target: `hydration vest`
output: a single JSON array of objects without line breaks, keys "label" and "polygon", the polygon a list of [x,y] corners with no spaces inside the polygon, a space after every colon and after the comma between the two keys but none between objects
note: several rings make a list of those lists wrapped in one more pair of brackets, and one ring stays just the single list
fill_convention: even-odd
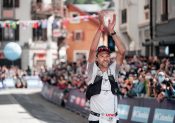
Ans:
[{"label": "hydration vest", "polygon": [[[100,94],[101,90],[101,88],[103,76],[97,75],[96,76],[94,80],[94,83],[92,83],[89,85],[88,85],[86,93],[86,97],[89,101],[92,95],[93,96],[99,94]],[[118,84],[119,83],[115,82],[114,76],[112,75],[108,75],[108,78],[111,85],[111,90],[114,95],[119,95],[120,93],[119,86],[118,88]]]}]

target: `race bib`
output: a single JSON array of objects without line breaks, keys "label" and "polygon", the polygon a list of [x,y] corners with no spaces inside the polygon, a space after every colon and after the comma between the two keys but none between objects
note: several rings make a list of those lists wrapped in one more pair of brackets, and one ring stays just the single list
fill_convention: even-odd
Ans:
[{"label": "race bib", "polygon": [[100,116],[99,119],[99,123],[117,123],[117,119],[118,120],[116,117],[110,116]]}]

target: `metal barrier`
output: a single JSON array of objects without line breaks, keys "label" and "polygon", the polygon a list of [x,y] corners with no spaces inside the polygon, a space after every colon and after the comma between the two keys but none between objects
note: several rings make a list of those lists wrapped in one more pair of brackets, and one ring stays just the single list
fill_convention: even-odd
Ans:
[{"label": "metal barrier", "polygon": [[3,84],[4,88],[15,88],[15,82],[13,78],[7,78],[3,80]]},{"label": "metal barrier", "polygon": [[27,76],[19,79],[15,79],[11,77],[9,78],[7,78],[2,81],[0,81],[0,88],[15,88],[15,85],[19,82],[21,82],[21,85],[22,83],[24,87],[26,85],[27,88],[42,88],[43,87],[43,83],[42,82],[38,76]]},{"label": "metal barrier", "polygon": [[23,78],[24,80],[27,84],[27,88],[42,88],[43,84],[39,77],[37,76],[27,76]]}]

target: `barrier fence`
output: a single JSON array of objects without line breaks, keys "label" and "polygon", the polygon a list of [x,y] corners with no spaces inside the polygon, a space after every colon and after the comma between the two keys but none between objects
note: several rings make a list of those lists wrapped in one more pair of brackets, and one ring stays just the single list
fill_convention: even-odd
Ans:
[{"label": "barrier fence", "polygon": [[[123,99],[119,99],[118,112],[120,120],[120,123],[139,123],[137,122],[144,123],[175,123],[175,101],[174,99],[164,100],[163,102],[159,103],[155,99],[151,98],[121,98]],[[65,99],[64,93],[65,95],[64,90],[61,90],[56,87],[46,84],[44,84],[41,94],[42,94],[44,98],[52,102],[61,106],[63,101],[64,101],[65,107],[82,115],[83,116],[88,117],[89,111],[89,104],[86,100],[85,98],[85,94],[81,92],[77,89],[73,89],[69,90],[68,95]]]},{"label": "barrier fence", "polygon": [[21,78],[17,80],[16,78],[16,80],[12,77],[7,78],[3,80],[0,80],[0,89],[3,88],[15,88],[15,84],[18,82],[20,82],[24,84],[24,82],[27,86],[27,88],[42,88],[43,84],[39,77],[37,76],[26,76],[22,78]]}]

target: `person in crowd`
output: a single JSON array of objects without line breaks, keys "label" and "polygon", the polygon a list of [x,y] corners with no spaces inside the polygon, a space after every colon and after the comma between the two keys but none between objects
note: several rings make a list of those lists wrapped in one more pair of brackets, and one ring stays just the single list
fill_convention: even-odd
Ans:
[{"label": "person in crowd", "polygon": [[128,93],[128,96],[133,97],[134,96],[138,96],[139,97],[143,94],[145,94],[145,88],[144,79],[140,74],[139,78],[136,76],[138,75],[136,75],[133,80],[132,82],[132,84],[133,82],[132,87]]},{"label": "person in crowd", "polygon": [[60,89],[66,89],[67,87],[67,82],[64,76],[65,75],[61,75],[59,78],[57,85]]},{"label": "person in crowd", "polygon": [[163,101],[165,98],[169,98],[168,99],[172,96],[174,96],[174,87],[173,83],[170,78],[167,77],[165,73],[161,71],[161,72],[158,73],[157,80],[158,80],[156,84],[154,86],[154,93],[157,100],[159,102]]}]

